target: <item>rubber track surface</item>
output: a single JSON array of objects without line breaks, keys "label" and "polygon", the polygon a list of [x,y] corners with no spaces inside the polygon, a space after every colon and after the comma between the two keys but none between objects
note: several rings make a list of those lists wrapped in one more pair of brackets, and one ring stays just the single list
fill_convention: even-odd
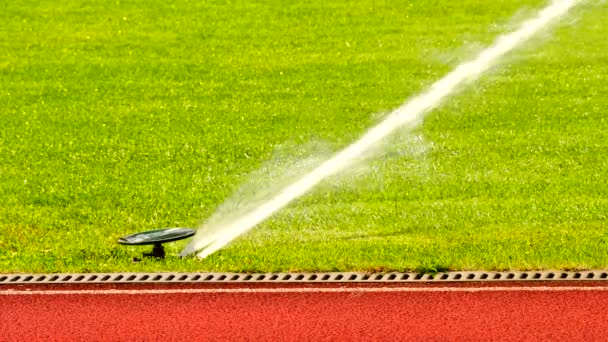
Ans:
[{"label": "rubber track surface", "polygon": [[12,341],[133,340],[284,340],[288,341],[391,340],[578,340],[605,340],[608,327],[608,284],[571,283],[565,284],[469,284],[459,285],[349,285],[270,285],[156,286],[115,285],[111,286],[0,286],[0,340]]}]

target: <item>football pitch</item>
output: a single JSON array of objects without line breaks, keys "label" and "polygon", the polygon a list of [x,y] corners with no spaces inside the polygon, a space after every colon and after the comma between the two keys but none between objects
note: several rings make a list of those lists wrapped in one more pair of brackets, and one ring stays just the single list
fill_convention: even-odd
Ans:
[{"label": "football pitch", "polygon": [[608,267],[608,39],[608,3],[588,1],[557,25],[508,56],[499,67],[464,89],[430,114],[417,128],[396,134],[378,152],[348,172],[332,178],[225,248],[203,260],[177,257],[185,242],[167,244],[168,257],[162,261],[147,259],[135,264],[130,261],[147,248],[118,246],[116,239],[129,233],[166,227],[197,227],[220,209],[227,212],[353,142],[384,116],[543,7],[546,1],[317,1],[293,3],[284,1],[91,1],[9,2],[0,13],[0,162],[0,272],[213,271],[258,272],[285,271],[409,271],[539,269],[604,269]]}]

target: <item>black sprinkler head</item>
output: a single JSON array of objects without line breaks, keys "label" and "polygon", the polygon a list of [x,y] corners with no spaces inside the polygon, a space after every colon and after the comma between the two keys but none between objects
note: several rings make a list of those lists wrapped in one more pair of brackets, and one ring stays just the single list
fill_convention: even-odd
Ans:
[{"label": "black sprinkler head", "polygon": [[[124,245],[147,245],[151,244],[154,245],[152,251],[148,253],[143,253],[143,257],[153,257],[159,259],[164,259],[165,255],[165,251],[162,245],[164,243],[175,241],[191,237],[191,236],[195,235],[196,231],[190,228],[165,228],[163,229],[151,230],[124,236],[118,239],[118,243]],[[135,259],[134,259],[134,261],[140,261]]]}]

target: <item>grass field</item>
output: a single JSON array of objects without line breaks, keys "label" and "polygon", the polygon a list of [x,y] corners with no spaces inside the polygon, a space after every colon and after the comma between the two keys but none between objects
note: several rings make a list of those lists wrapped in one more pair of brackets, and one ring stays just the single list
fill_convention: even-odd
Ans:
[{"label": "grass field", "polygon": [[384,152],[352,173],[327,182],[223,250],[204,260],[175,258],[185,243],[167,244],[171,258],[132,264],[130,259],[146,249],[116,245],[117,237],[142,230],[199,225],[263,166],[280,171],[286,163],[346,146],[382,117],[486,45],[547,3],[535,0],[389,1],[151,1],[68,1],[8,1],[0,6],[0,205],[0,272],[121,271],[296,271],[364,270],[561,269],[608,268],[608,26],[608,4],[591,2],[553,30],[510,56],[503,65],[431,113],[417,130],[394,137]]}]

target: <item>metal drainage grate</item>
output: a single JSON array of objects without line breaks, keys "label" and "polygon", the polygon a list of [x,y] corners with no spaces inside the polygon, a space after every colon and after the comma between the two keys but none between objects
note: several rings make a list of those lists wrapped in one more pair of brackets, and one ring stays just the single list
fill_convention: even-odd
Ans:
[{"label": "metal drainage grate", "polygon": [[404,273],[368,273],[346,272],[316,273],[267,273],[261,274],[223,273],[111,273],[37,274],[0,274],[0,284],[29,284],[108,283],[261,283],[285,283],[366,282],[370,283],[377,282],[389,283],[408,282],[461,282],[484,281],[531,281],[608,280],[608,271],[583,271],[577,272],[555,271],[537,271],[523,272],[519,271],[505,272],[472,272],[463,271],[432,274]]}]

